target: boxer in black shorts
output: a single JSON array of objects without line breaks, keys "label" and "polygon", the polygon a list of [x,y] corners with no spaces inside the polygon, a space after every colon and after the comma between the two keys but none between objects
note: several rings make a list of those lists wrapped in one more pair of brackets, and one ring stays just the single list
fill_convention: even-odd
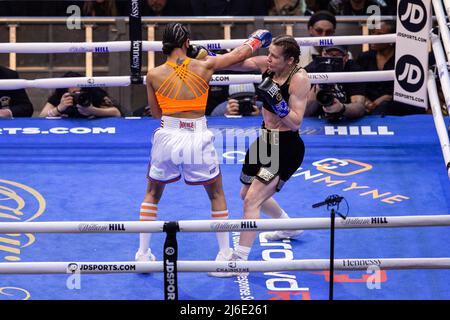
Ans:
[{"label": "boxer in black shorts", "polygon": [[[305,149],[303,141],[299,135],[298,131],[272,131],[263,127],[261,134],[252,144],[247,151],[240,179],[244,185],[250,185],[255,177],[265,184],[271,177],[279,176],[279,180],[275,191],[280,191],[283,185],[301,165],[304,157]],[[278,155],[273,161],[266,162],[271,159],[271,155]],[[251,156],[256,162],[250,160]]]},{"label": "boxer in black shorts", "polygon": [[[280,191],[283,186],[302,163],[305,151],[304,144],[299,135],[299,131],[306,107],[308,92],[310,88],[310,84],[306,71],[298,66],[300,54],[300,49],[296,41],[293,37],[285,35],[274,38],[269,48],[269,55],[252,57],[237,65],[233,66],[232,70],[251,71],[259,70],[262,74],[263,81],[259,84],[257,92],[260,99],[264,101],[262,113],[264,119],[261,134],[256,141],[252,144],[247,152],[240,179],[243,184],[241,191],[241,197],[244,201],[244,219],[260,219],[260,210],[274,218],[290,218],[272,197],[274,193]],[[235,246],[232,260],[247,260],[257,232],[249,231],[241,232],[239,244]],[[284,231],[266,232],[265,237],[269,240],[276,240],[293,237],[300,234],[302,230]]]}]

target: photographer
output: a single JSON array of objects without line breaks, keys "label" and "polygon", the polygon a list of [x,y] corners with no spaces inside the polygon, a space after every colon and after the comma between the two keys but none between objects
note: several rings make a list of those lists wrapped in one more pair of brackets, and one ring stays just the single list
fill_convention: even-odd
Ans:
[{"label": "photographer", "polygon": [[[121,117],[120,107],[109,97],[107,92],[100,88],[68,88],[66,89],[56,89],[52,95],[48,99],[46,104],[40,114],[40,117],[53,117],[86,118],[90,119],[100,117]],[[74,72],[68,72],[62,77],[82,77],[82,75]]]},{"label": "photographer", "polygon": [[227,100],[221,103],[212,111],[211,116],[253,116],[261,114],[260,108],[257,106],[262,104],[256,101],[256,96],[254,84],[250,83],[248,84],[238,84],[230,85],[228,91],[229,96]]},{"label": "photographer", "polygon": [[[327,11],[318,11],[312,15],[309,19],[307,24],[309,36],[312,37],[326,37],[333,36],[335,33],[337,25],[336,19],[334,15]],[[301,46],[301,53],[299,63],[301,67],[305,67],[312,62],[315,56],[321,56],[322,47],[308,46]]]},{"label": "photographer", "polygon": [[[308,96],[308,103],[306,112],[307,116],[316,116],[323,117],[330,121],[337,121],[345,118],[352,119],[362,117],[365,111],[365,83],[356,83],[327,84],[313,85]],[[348,51],[346,46],[333,46],[329,47],[325,47],[322,52],[322,57],[318,57],[305,68],[308,73],[333,72],[359,72],[361,70],[357,63],[348,57]]]}]

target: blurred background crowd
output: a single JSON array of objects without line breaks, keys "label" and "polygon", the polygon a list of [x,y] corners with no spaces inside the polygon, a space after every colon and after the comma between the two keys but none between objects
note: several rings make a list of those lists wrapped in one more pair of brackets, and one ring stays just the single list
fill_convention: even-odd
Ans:
[{"label": "blurred background crowd", "polygon": [[[303,23],[293,22],[293,36],[298,37],[323,37],[361,34],[361,22],[342,22],[341,17],[381,15],[378,26],[367,29],[367,35],[379,35],[395,33],[396,0],[378,0],[153,0],[143,0],[142,15],[150,17],[178,16],[185,18],[228,16],[244,16],[257,17],[278,16],[303,17]],[[8,92],[0,90],[0,118],[31,116],[49,117],[78,117],[85,118],[133,116],[151,116],[146,100],[146,88],[142,87],[94,89],[67,88],[62,90],[27,89]],[[335,84],[331,86],[311,86],[306,116],[323,118],[332,121],[359,118],[366,115],[405,115],[431,112],[424,109],[393,101],[394,81],[379,82]],[[387,43],[361,46],[301,47],[300,66],[311,72],[349,72],[393,70],[395,65],[395,43]],[[72,12],[67,9],[74,5],[79,8],[82,17],[127,17],[129,13],[129,0],[100,0],[82,1],[60,0],[56,1],[0,1],[1,17],[68,17]],[[17,68],[8,68],[8,54],[0,55],[0,79],[85,76],[85,65],[76,63],[84,60],[83,53],[68,55],[49,54],[45,55],[33,55],[17,54]],[[212,116],[259,116],[262,104],[255,93],[255,83],[241,85],[219,86],[211,84],[206,114]],[[64,26],[28,26],[23,26],[16,42],[37,41],[85,41],[83,33],[68,29]],[[94,76],[129,74],[129,53],[94,54]],[[93,41],[128,40],[127,27],[117,22],[106,26],[96,25]],[[241,27],[235,20],[231,38],[244,38],[254,29],[263,27],[271,30],[274,36],[285,32],[283,20],[270,26],[258,20]],[[342,104],[351,105],[339,118],[328,116],[326,107],[317,94],[325,90],[333,91]],[[215,29],[200,25],[190,24],[193,40],[220,39],[221,25],[216,22],[217,36],[210,33]],[[157,24],[154,40],[160,40],[165,21]],[[155,53],[156,66],[165,61],[161,53]],[[6,33],[0,29],[0,42],[7,42]],[[325,60],[333,61],[328,68],[323,69]],[[430,66],[434,64],[433,55],[430,51]],[[447,113],[442,95],[443,112]],[[267,53],[259,50],[258,55]],[[223,74],[232,74],[224,70]]]}]

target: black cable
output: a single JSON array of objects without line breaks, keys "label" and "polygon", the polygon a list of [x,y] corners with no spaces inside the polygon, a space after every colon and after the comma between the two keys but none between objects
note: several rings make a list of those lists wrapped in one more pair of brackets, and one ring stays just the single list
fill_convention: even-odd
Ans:
[{"label": "black cable", "polygon": [[336,212],[339,216],[345,220],[347,217],[349,213],[349,205],[346,199],[344,198],[342,199],[345,201],[347,209],[347,213],[346,211],[345,215],[340,212],[339,211],[339,203],[337,206]]}]

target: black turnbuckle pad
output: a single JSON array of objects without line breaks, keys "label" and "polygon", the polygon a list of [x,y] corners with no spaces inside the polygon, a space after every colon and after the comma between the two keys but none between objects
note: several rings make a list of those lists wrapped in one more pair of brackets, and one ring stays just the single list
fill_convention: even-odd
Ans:
[{"label": "black turnbuckle pad", "polygon": [[180,230],[178,222],[174,221],[166,222],[163,227],[163,231],[166,232],[166,239],[164,245],[164,278],[165,300],[178,300],[177,268],[178,247],[177,244],[176,233]]}]

